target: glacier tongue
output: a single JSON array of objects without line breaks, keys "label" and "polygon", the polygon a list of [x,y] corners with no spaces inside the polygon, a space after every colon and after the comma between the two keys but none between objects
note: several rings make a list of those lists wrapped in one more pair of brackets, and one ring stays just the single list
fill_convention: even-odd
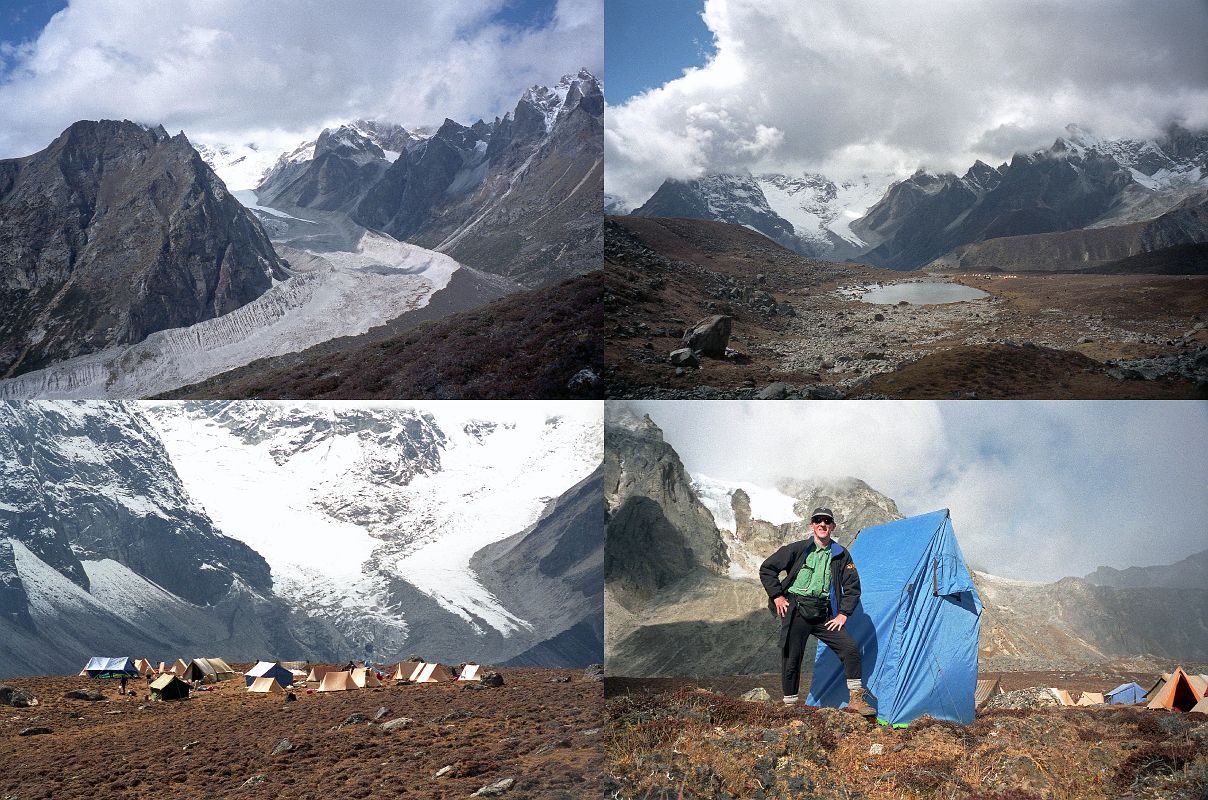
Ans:
[{"label": "glacier tongue", "polygon": [[[510,422],[466,420],[462,403],[421,414],[409,404],[294,404],[288,426],[278,418],[282,404],[254,403],[189,405],[156,404],[149,414],[184,484],[225,534],[254,547],[273,568],[274,592],[310,614],[329,618],[347,632],[349,626],[371,624],[376,645],[403,647],[409,610],[389,607],[390,583],[404,580],[482,633],[485,626],[507,636],[532,626],[503,606],[469,569],[470,557],[484,546],[529,527],[549,502],[592,472],[602,458],[601,419],[571,404],[562,416],[555,404],[540,404],[547,414],[533,414],[523,403]],[[435,446],[440,458],[425,460],[402,478],[394,468],[399,448],[422,452]],[[217,420],[223,406],[238,408],[223,424]]]},{"label": "glacier tongue", "polygon": [[333,251],[312,254],[308,268],[269,289],[257,299],[225,315],[192,326],[156,332],[137,344],[111,348],[0,382],[0,399],[51,398],[136,398],[158,394],[205,379],[258,359],[294,352],[337,337],[357,335],[426,304],[435,292],[444,288],[460,265],[449,256],[398,241],[379,232],[363,231],[353,252]]}]

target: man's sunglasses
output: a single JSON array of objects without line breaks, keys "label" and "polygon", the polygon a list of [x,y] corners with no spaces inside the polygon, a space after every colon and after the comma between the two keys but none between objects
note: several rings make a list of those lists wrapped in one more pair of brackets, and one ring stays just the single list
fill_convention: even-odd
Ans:
[{"label": "man's sunglasses", "polygon": [[834,524],[832,519],[825,517],[817,516],[811,518],[811,523],[815,524],[824,523],[830,524]]}]

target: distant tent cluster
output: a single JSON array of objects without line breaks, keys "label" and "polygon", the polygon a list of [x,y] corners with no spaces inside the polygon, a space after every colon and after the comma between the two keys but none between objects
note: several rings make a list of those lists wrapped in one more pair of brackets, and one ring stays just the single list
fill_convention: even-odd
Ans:
[{"label": "distant tent cluster", "polygon": [[[384,674],[368,667],[343,670],[316,664],[307,672],[303,669],[309,662],[260,661],[243,674],[247,693],[279,694],[299,680],[317,684],[316,692],[349,691],[383,686],[379,675],[395,681],[417,683],[433,683],[451,681],[477,681],[481,679],[481,667],[476,664],[466,664],[457,676],[446,666],[433,662],[403,661]],[[237,674],[224,659],[213,657],[200,657],[189,660],[179,659],[171,665],[161,661],[157,669],[144,659],[92,657],[79,675],[97,678],[112,678],[146,676],[150,681],[151,698],[158,700],[186,700],[196,685],[212,684],[233,680]]]}]

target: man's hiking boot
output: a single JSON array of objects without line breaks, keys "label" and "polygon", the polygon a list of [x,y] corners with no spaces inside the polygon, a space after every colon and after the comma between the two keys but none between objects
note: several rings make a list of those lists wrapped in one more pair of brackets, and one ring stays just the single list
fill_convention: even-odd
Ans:
[{"label": "man's hiking boot", "polygon": [[860,688],[851,691],[848,703],[847,708],[863,716],[875,716],[876,710],[867,704],[865,697],[865,688]]}]

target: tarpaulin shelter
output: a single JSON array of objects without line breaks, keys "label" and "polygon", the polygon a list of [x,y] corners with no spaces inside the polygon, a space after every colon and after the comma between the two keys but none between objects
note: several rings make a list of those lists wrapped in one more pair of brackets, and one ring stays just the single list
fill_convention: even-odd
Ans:
[{"label": "tarpaulin shelter", "polygon": [[360,687],[353,681],[351,672],[345,671],[329,671],[323,675],[320,685],[317,691],[322,692],[358,690]]},{"label": "tarpaulin shelter", "polygon": [[1083,706],[1102,705],[1106,702],[1102,693],[1084,691],[1077,702],[1077,706]]},{"label": "tarpaulin shelter", "polygon": [[247,691],[257,693],[283,693],[284,689],[280,683],[272,676],[255,678],[247,687]]},{"label": "tarpaulin shelter", "polygon": [[245,685],[250,686],[258,679],[265,677],[276,680],[283,686],[291,685],[293,681],[293,673],[276,662],[261,661],[244,673]]},{"label": "tarpaulin shelter", "polygon": [[1181,711],[1189,711],[1204,699],[1204,693],[1198,690],[1181,667],[1176,667],[1170,677],[1146,706],[1153,709],[1171,709]]},{"label": "tarpaulin shelter", "polygon": [[[958,544],[947,508],[934,512],[863,529],[849,549],[861,580],[861,599],[845,626],[860,646],[864,684],[881,722],[902,726],[923,715],[965,723],[974,721],[978,639],[982,606]],[[839,657],[819,643],[807,704],[841,708],[849,698]],[[837,607],[832,586],[832,609]]]},{"label": "tarpaulin shelter", "polygon": [[153,699],[165,701],[188,699],[191,686],[172,673],[168,672],[163,674],[150,684],[150,691]]},{"label": "tarpaulin shelter", "polygon": [[416,683],[433,682],[452,681],[454,678],[447,668],[437,663],[431,662],[425,662],[419,666],[413,674],[411,680]]},{"label": "tarpaulin shelter", "polygon": [[352,681],[360,688],[373,688],[381,686],[374,670],[367,668],[358,668],[351,671]]},{"label": "tarpaulin shelter", "polygon": [[1129,683],[1123,684],[1104,694],[1105,700],[1110,704],[1133,704],[1145,701],[1145,689],[1133,681]]},{"label": "tarpaulin shelter", "polygon": [[476,681],[480,680],[481,674],[481,667],[477,664],[466,664],[456,679],[462,681]]},{"label": "tarpaulin shelter", "polygon": [[392,677],[393,680],[399,680],[408,681],[412,680],[414,675],[418,668],[422,666],[423,662],[413,661],[406,661],[404,662],[399,662],[394,671]]},{"label": "tarpaulin shelter", "polygon": [[132,658],[126,657],[109,658],[103,657],[92,657],[84,668],[83,673],[92,678],[109,678],[136,677],[140,674]]}]

